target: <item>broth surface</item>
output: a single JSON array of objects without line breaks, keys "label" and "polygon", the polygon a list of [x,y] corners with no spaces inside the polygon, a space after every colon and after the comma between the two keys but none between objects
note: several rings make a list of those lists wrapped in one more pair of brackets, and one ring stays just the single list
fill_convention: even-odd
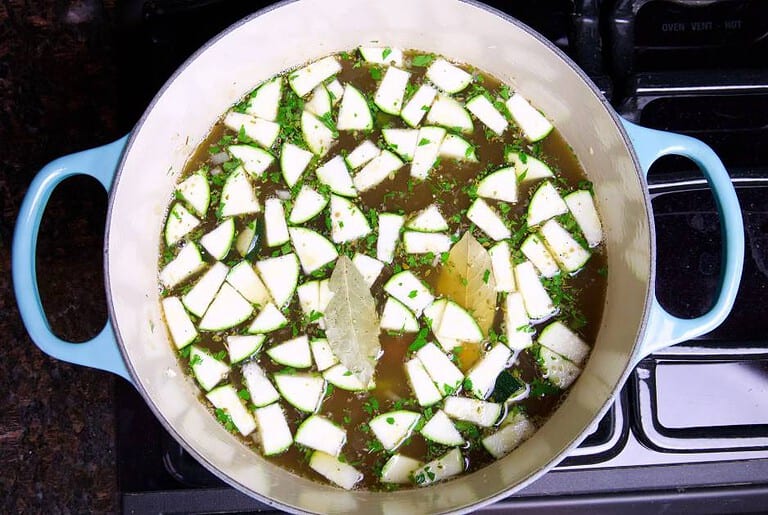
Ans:
[{"label": "broth surface", "polygon": [[[501,138],[489,133],[481,121],[474,119],[474,133],[462,135],[475,146],[478,163],[441,159],[424,182],[410,178],[407,162],[394,176],[353,200],[367,214],[389,212],[411,214],[436,203],[456,239],[469,230],[486,249],[496,243],[467,221],[466,212],[475,196],[471,186],[479,174],[505,166],[505,149],[514,148],[545,161],[556,174],[553,182],[562,194],[589,186],[585,172],[557,128],[539,143],[528,143],[512,122]],[[369,392],[350,392],[328,385],[327,394],[318,412],[347,430],[347,440],[341,455],[365,476],[355,487],[377,490],[409,487],[381,483],[378,476],[382,466],[392,454],[382,450],[367,424],[374,415],[402,408],[419,412],[426,418],[439,408],[421,408],[415,400],[403,364],[414,354],[409,348],[417,335],[380,332],[382,354],[375,369],[376,388]],[[606,262],[603,246],[591,249],[592,255],[584,268],[574,275],[564,273],[543,282],[561,310],[552,319],[561,320],[591,346],[596,339],[605,298]],[[529,386],[529,395],[503,408],[524,413],[539,428],[568,394],[547,381],[537,360],[535,346],[515,353],[510,369]],[[227,128],[221,118],[186,164],[181,180],[202,169],[207,170],[212,192],[221,188],[222,178],[232,169],[230,156],[223,155],[228,144],[238,142],[239,134]],[[439,291],[438,278],[443,256],[407,255],[399,246],[394,262],[386,265],[371,289],[379,315],[387,298],[382,286],[397,271],[408,268],[429,285],[433,292]],[[313,169],[335,155],[349,153],[366,138],[385,148],[381,127],[409,128],[400,117],[377,111],[372,132],[340,131],[337,141],[324,158],[315,157],[303,175],[303,183],[316,185]],[[301,334],[324,338],[324,332],[315,324],[306,323],[295,293],[284,313],[291,323],[287,327],[268,334],[263,348],[253,357],[269,375],[287,369],[268,358],[265,349]],[[511,245],[514,263],[524,259],[517,248],[529,233],[524,223],[528,200],[541,181],[527,181],[519,184],[519,200],[515,205],[493,200],[486,201],[499,212],[512,232]],[[336,76],[342,84],[354,84],[369,100],[377,89],[384,66],[365,63],[355,53],[338,57],[343,69]],[[262,217],[265,198],[294,196],[302,181],[293,189],[293,196],[280,174],[279,158],[257,179],[252,179],[262,208],[261,214],[234,217],[238,234],[252,219]],[[481,428],[468,423],[456,423],[468,443],[461,450],[469,473],[495,460],[478,442],[499,427]],[[483,344],[463,344],[454,360],[465,374],[504,330],[502,297],[500,293],[492,333]],[[284,453],[267,458],[300,475],[320,481],[326,481],[308,466],[309,450],[294,444]],[[451,449],[425,439],[417,430],[395,452],[427,462]],[[205,219],[179,244],[171,246],[161,243],[159,268],[164,267],[187,241],[194,241],[219,225],[214,197]],[[492,77],[466,65],[460,66],[474,75],[474,83],[453,97],[462,102],[485,90],[494,98],[506,92],[506,87]],[[226,354],[225,337],[232,334],[244,334],[251,320],[223,332],[199,332],[194,344],[216,356]],[[340,253],[376,256],[376,238],[366,238],[336,246]],[[308,415],[280,400],[292,433]],[[197,281],[198,274],[169,290],[161,286],[162,296],[182,296]],[[225,381],[241,392],[246,388],[238,365],[233,365]],[[301,225],[329,236],[324,213]],[[283,248],[264,248],[252,261],[291,252],[290,244]],[[410,66],[410,84],[424,83],[426,66]],[[242,260],[234,245],[222,262],[231,267]],[[260,453],[256,432],[245,438],[229,427],[245,443]],[[330,277],[332,264],[310,277],[302,280]],[[181,363],[188,369],[188,352],[179,351]],[[212,413],[226,424],[228,418],[210,407]],[[420,53],[405,52],[406,63]],[[210,265],[216,261],[202,250],[202,255]],[[271,150],[276,154],[280,147],[280,138]],[[549,321],[534,325],[539,332]],[[210,405],[201,390],[200,401]],[[292,95],[286,84],[282,95]]]}]

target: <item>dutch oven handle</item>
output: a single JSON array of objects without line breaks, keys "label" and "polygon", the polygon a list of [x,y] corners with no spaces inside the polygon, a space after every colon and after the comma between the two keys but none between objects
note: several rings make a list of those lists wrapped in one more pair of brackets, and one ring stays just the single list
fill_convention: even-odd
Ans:
[{"label": "dutch oven handle", "polygon": [[672,315],[662,308],[655,295],[648,318],[646,332],[636,355],[636,362],[656,351],[671,345],[697,337],[713,330],[725,320],[733,306],[741,279],[744,257],[744,232],[742,214],[734,187],[722,162],[711,148],[699,140],[679,134],[644,128],[623,120],[624,125],[631,139],[643,170],[647,174],[654,161],[665,155],[678,155],[689,158],[701,169],[712,191],[718,208],[723,246],[720,285],[717,301],[705,315],[691,319],[682,319]]},{"label": "dutch oven handle", "polygon": [[44,352],[53,357],[71,363],[100,369],[114,373],[132,382],[130,374],[121,355],[110,322],[92,339],[82,343],[73,343],[62,340],[53,334],[44,311],[39,294],[36,271],[36,247],[40,223],[47,203],[54,189],[64,180],[75,175],[88,175],[99,181],[105,189],[109,191],[121,156],[127,140],[126,136],[110,144],[62,157],[48,164],[38,173],[28,189],[22,204],[15,228],[12,251],[12,273],[15,295],[23,322],[34,343]]}]

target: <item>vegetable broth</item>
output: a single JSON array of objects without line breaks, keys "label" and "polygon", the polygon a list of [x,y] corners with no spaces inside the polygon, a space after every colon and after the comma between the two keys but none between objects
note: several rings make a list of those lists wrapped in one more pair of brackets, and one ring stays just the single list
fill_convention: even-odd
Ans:
[{"label": "vegetable broth", "polygon": [[[539,143],[528,143],[514,123],[500,137],[494,135],[476,118],[473,133],[462,135],[474,145],[479,163],[441,158],[426,180],[418,181],[408,174],[408,162],[389,179],[353,199],[369,219],[373,232],[368,237],[337,245],[340,254],[360,253],[376,257],[376,218],[378,213],[391,212],[409,215],[436,203],[456,242],[468,229],[486,249],[496,243],[481,230],[471,225],[465,215],[476,194],[476,178],[506,165],[505,151],[515,149],[541,159],[556,172],[553,182],[563,193],[588,186],[585,172],[557,128]],[[376,388],[369,392],[350,392],[328,385],[326,395],[318,412],[345,429],[348,437],[340,456],[365,475],[355,487],[377,490],[410,487],[379,482],[380,469],[392,453],[384,451],[367,424],[374,415],[401,408],[424,414],[423,419],[436,412],[441,403],[431,408],[421,408],[416,401],[403,366],[418,334],[393,334],[382,330],[379,340],[383,351],[375,368]],[[564,273],[543,282],[561,310],[552,318],[564,321],[591,347],[596,338],[605,297],[606,263],[603,247],[591,248],[592,256],[575,276]],[[544,423],[568,393],[548,383],[536,358],[535,347],[515,352],[512,371],[528,385],[530,395],[503,408],[524,413],[537,427]],[[393,263],[386,264],[371,289],[379,315],[387,298],[382,286],[398,270],[412,270],[438,297],[440,272],[447,254],[423,255],[405,254],[400,244]],[[216,191],[231,168],[211,161],[224,156],[226,145],[247,139],[218,121],[187,163],[181,179],[207,167],[212,191]],[[318,185],[313,170],[337,154],[347,155],[365,138],[386,149],[381,132],[382,127],[409,128],[400,117],[377,111],[372,131],[339,131],[338,139],[325,157],[315,157],[303,175],[303,184]],[[324,332],[303,315],[295,292],[287,309],[282,309],[290,325],[269,334],[254,358],[269,376],[287,368],[269,359],[264,350],[296,336],[323,337]],[[519,184],[517,204],[487,200],[512,231],[510,242],[514,263],[524,259],[518,249],[528,232],[524,222],[529,197],[542,181],[524,181]],[[386,66],[367,63],[355,54],[337,56],[342,68],[336,76],[342,84],[354,84],[369,100],[374,96]],[[294,197],[302,181],[291,190],[280,175],[280,165],[276,159],[259,179],[249,178],[256,188],[262,211],[256,215],[234,217],[238,235],[253,218],[262,218],[265,199],[276,197]],[[492,333],[480,344],[462,344],[454,359],[465,373],[504,332],[502,294],[498,297]],[[497,430],[460,423],[456,424],[467,442],[462,448],[468,473],[495,460],[478,442],[481,437]],[[308,466],[309,450],[294,443],[286,452],[267,458],[287,469],[309,478],[326,481]],[[442,455],[451,448],[427,441],[417,430],[395,452],[426,462]],[[461,103],[478,93],[489,92],[493,98],[507,90],[498,80],[467,65],[460,66],[473,75],[473,83],[453,97]],[[214,197],[206,217],[181,243],[169,246],[161,244],[161,268],[176,255],[186,241],[196,241],[219,224]],[[221,332],[200,332],[194,344],[214,354],[226,354],[225,336],[244,333],[253,317],[246,322]],[[242,438],[224,412],[210,408],[247,445],[260,453],[257,432]],[[308,415],[280,400],[292,433]],[[322,214],[301,225],[328,236],[327,208]],[[264,247],[251,261],[292,252],[290,243],[276,248]],[[239,365],[233,365],[226,380],[241,392],[246,391]],[[197,282],[198,274],[169,290],[163,288],[162,295],[181,295]],[[410,84],[424,83],[426,66],[410,66]],[[242,259],[233,245],[222,262],[231,267]],[[298,282],[331,276],[333,262],[312,275]],[[292,99],[299,107],[299,98],[284,85],[282,102]],[[573,232],[573,219],[559,217],[564,226]],[[420,56],[419,52],[405,52],[406,62]],[[188,353],[180,350],[181,362],[188,368]],[[211,265],[215,260],[203,251],[203,258]],[[280,137],[301,139],[282,130]],[[274,144],[273,153],[279,152],[280,140]],[[547,323],[538,323],[535,327],[539,332]],[[286,214],[290,212],[290,200],[286,202]],[[210,405],[201,392],[201,402]]]}]

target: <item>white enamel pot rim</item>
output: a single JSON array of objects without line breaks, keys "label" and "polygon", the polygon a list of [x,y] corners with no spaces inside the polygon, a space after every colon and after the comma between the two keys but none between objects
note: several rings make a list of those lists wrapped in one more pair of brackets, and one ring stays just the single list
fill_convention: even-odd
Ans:
[{"label": "white enamel pot rim", "polygon": [[[291,512],[467,512],[524,487],[555,465],[588,434],[589,427],[603,415],[637,360],[656,349],[699,335],[716,327],[730,311],[738,287],[743,257],[742,221],[735,193],[722,164],[708,147],[691,138],[654,131],[623,123],[584,73],[543,37],[499,11],[469,0],[299,0],[279,3],[252,15],[224,31],[187,60],[159,92],[127,140],[56,160],[39,173],[24,201],[14,237],[13,274],[19,308],[31,337],[42,350],[61,359],[113,371],[132,381],[162,424],[193,456],[223,480],[263,502]],[[472,64],[513,86],[549,117],[571,145],[592,181],[605,230],[609,275],[606,303],[594,350],[564,403],[536,433],[508,456],[472,474],[426,488],[385,493],[342,490],[290,474],[263,459],[226,432],[197,399],[197,388],[181,370],[162,323],[157,284],[157,251],[163,219],[177,179],[189,155],[204,138],[218,116],[261,81],[281,71],[328,54],[375,41],[391,46],[433,52]],[[110,318],[117,344],[108,326],[93,341],[73,347],[50,334],[36,290],[29,294],[24,285],[35,284],[34,243],[46,200],[57,183],[75,173],[90,173],[111,190],[105,241],[105,278]],[[644,175],[656,157],[671,153],[687,155],[701,167],[713,188],[720,211],[725,243],[723,280],[717,302],[709,313],[695,320],[678,320],[663,311],[654,297],[654,232]]]}]

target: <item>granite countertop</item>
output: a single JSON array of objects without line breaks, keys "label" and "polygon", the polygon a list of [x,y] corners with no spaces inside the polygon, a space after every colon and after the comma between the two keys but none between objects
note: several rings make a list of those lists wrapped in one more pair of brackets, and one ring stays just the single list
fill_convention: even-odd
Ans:
[{"label": "granite countertop", "polygon": [[[10,275],[10,248],[17,212],[28,185],[40,167],[58,156],[109,142],[124,134],[131,128],[118,120],[118,83],[113,57],[115,0],[6,0],[0,4],[0,258],[0,389],[0,463],[5,471],[0,476],[0,513],[117,512],[118,501],[115,458],[113,392],[116,378],[102,372],[61,363],[43,354],[31,342],[18,315]],[[42,299],[55,332],[65,338],[80,342],[98,333],[106,319],[101,252],[107,196],[95,181],[81,178],[68,181],[54,193],[42,224],[37,261]]]}]

